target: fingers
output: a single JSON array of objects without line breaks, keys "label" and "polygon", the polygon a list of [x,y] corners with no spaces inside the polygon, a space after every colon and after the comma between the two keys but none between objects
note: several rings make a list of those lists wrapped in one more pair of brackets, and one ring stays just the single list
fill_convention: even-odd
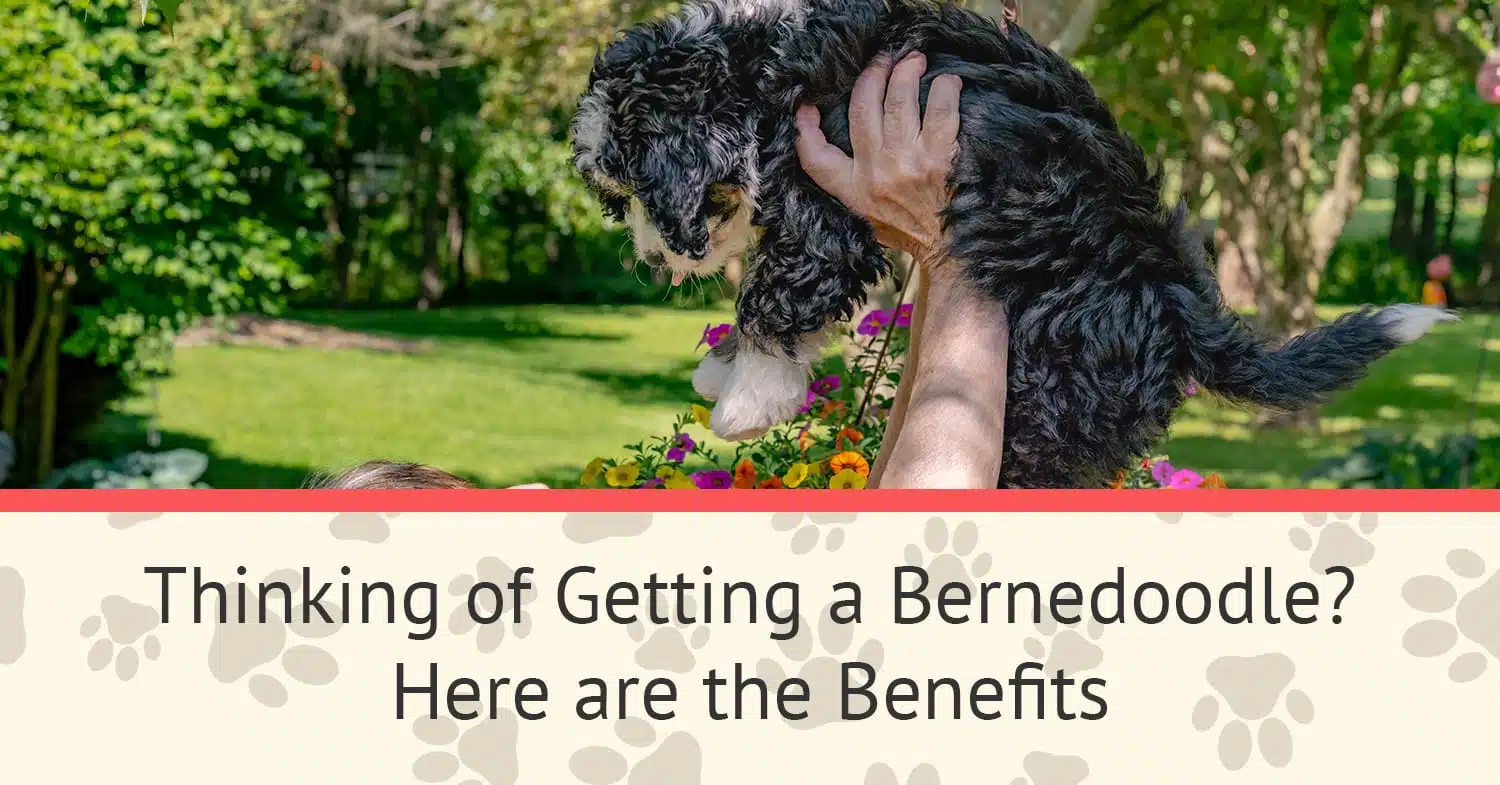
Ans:
[{"label": "fingers", "polygon": [[856,158],[872,153],[881,148],[882,138],[883,107],[892,66],[889,57],[883,55],[878,57],[859,76],[851,92],[848,120],[850,124],[851,146]]},{"label": "fingers", "polygon": [[835,197],[843,199],[845,195],[840,193],[841,186],[849,181],[849,174],[854,162],[837,147],[827,141],[819,125],[820,112],[813,106],[801,106],[796,113],[796,123],[798,135],[795,147],[802,168],[816,184]]},{"label": "fingers", "polygon": [[883,145],[889,147],[902,146],[916,140],[922,125],[919,113],[919,94],[921,78],[926,69],[926,58],[920,53],[911,53],[894,67],[887,85],[884,101],[884,115],[882,127]]},{"label": "fingers", "polygon": [[956,147],[960,123],[960,97],[962,86],[962,78],[946,73],[934,79],[929,90],[926,112],[921,124],[919,143],[922,148],[928,155],[950,159]]}]

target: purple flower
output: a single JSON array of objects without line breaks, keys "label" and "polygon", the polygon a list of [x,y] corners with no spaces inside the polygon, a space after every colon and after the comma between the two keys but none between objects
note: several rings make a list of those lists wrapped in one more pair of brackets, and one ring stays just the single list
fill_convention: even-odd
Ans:
[{"label": "purple flower", "polygon": [[685,460],[686,456],[696,448],[696,444],[692,438],[684,433],[678,433],[674,438],[673,447],[669,448],[666,454],[667,461],[679,463]]},{"label": "purple flower", "polygon": [[810,392],[820,395],[826,396],[840,389],[841,385],[841,381],[839,377],[833,375],[829,375],[816,380],[810,385]]},{"label": "purple flower", "polygon": [[813,405],[818,399],[817,394],[812,389],[808,389],[807,395],[805,403],[798,411],[799,414],[806,413],[810,411]]},{"label": "purple flower", "polygon": [[1204,482],[1204,478],[1191,470],[1183,469],[1173,473],[1167,486],[1172,489],[1191,489],[1198,488]]},{"label": "purple flower", "polygon": [[890,323],[894,315],[893,311],[889,309],[878,309],[868,313],[860,323],[856,331],[860,335],[874,336],[879,334],[881,328]]},{"label": "purple flower", "polygon": [[646,481],[642,487],[644,489],[659,488],[664,486],[664,481],[660,478],[651,478]]},{"label": "purple flower", "polygon": [[1154,464],[1152,468],[1152,476],[1159,486],[1166,487],[1170,484],[1172,478],[1176,470],[1169,462],[1164,460]]},{"label": "purple flower", "polygon": [[1195,380],[1190,380],[1185,390],[1186,395],[1191,397],[1197,395],[1198,391],[1198,387]]},{"label": "purple flower", "polygon": [[710,348],[714,347],[724,339],[730,333],[732,326],[727,323],[722,323],[716,326],[712,325],[706,325],[699,342],[695,347],[707,344]]},{"label": "purple flower", "polygon": [[895,324],[899,327],[910,327],[912,319],[914,308],[913,304],[903,304],[898,307],[895,314]]},{"label": "purple flower", "polygon": [[691,477],[699,489],[730,489],[733,484],[733,478],[730,472],[722,470],[699,472],[692,474]]}]

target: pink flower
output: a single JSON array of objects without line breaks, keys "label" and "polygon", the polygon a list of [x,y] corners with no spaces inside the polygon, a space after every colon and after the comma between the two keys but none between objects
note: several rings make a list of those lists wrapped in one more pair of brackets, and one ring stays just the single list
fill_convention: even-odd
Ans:
[{"label": "pink flower", "polygon": [[1192,471],[1187,469],[1178,470],[1172,474],[1169,481],[1166,485],[1172,489],[1192,489],[1200,487],[1204,481],[1203,477]]},{"label": "pink flower", "polygon": [[649,478],[641,487],[644,489],[658,488],[663,487],[664,481],[660,478]]},{"label": "pink flower", "polygon": [[723,470],[696,472],[691,477],[699,489],[730,489],[733,484],[733,478],[730,472]]},{"label": "pink flower", "polygon": [[910,327],[912,319],[914,308],[913,304],[903,304],[898,307],[895,316],[895,324],[899,327]]},{"label": "pink flower", "polygon": [[890,323],[894,315],[894,311],[887,309],[878,309],[868,313],[861,322],[856,331],[860,335],[874,336],[879,334],[882,327]]},{"label": "pink flower", "polygon": [[668,449],[666,457],[669,462],[680,463],[696,448],[696,444],[692,438],[686,434],[680,433],[675,436],[674,446]]},{"label": "pink flower", "polygon": [[1195,396],[1198,392],[1198,387],[1195,380],[1190,379],[1185,391],[1187,396]]},{"label": "pink flower", "polygon": [[833,375],[829,375],[814,381],[810,386],[809,391],[819,395],[828,395],[840,389],[841,385],[841,381],[839,377]]},{"label": "pink flower", "polygon": [[809,412],[814,404],[818,400],[818,396],[812,389],[808,389],[807,395],[805,403],[797,412],[800,414]]},{"label": "pink flower", "polygon": [[1152,468],[1152,477],[1161,487],[1167,487],[1170,483],[1173,476],[1176,471],[1172,465],[1164,460],[1155,464]]},{"label": "pink flower", "polygon": [[726,323],[722,323],[716,326],[712,325],[706,325],[699,342],[695,347],[707,344],[710,348],[714,347],[724,339],[731,331],[732,325]]}]

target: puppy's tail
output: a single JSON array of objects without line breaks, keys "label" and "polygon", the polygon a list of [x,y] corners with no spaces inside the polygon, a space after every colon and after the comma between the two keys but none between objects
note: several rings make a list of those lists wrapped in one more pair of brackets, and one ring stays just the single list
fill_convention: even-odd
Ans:
[{"label": "puppy's tail", "polygon": [[1435,307],[1402,303],[1377,310],[1368,306],[1292,339],[1276,349],[1234,315],[1220,310],[1188,325],[1192,374],[1197,383],[1209,390],[1232,399],[1289,412],[1322,402],[1328,394],[1348,387],[1363,378],[1372,363],[1402,344],[1417,340],[1439,322],[1458,320],[1456,313]]}]

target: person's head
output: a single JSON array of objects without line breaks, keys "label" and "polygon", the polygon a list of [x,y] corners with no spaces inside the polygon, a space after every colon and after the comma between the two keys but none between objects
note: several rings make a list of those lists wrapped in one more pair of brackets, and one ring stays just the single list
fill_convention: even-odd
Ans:
[{"label": "person's head", "polygon": [[424,489],[471,489],[475,487],[472,483],[435,468],[419,464],[384,461],[371,461],[337,474],[315,480],[310,486],[315,489],[332,490],[401,490]]},{"label": "person's head", "polygon": [[1427,273],[1429,278],[1440,281],[1446,280],[1452,275],[1452,266],[1451,257],[1447,254],[1442,254],[1431,260],[1427,265]]}]

